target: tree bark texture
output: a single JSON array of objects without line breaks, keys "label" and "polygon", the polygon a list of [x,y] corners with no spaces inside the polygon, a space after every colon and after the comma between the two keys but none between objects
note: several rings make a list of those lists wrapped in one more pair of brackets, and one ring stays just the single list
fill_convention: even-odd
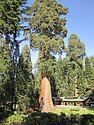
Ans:
[{"label": "tree bark texture", "polygon": [[43,99],[44,104],[41,111],[42,112],[49,112],[49,111],[54,109],[54,106],[52,100],[51,87],[50,82],[47,78],[46,76],[42,78],[40,85],[40,92],[39,103],[42,97]]}]

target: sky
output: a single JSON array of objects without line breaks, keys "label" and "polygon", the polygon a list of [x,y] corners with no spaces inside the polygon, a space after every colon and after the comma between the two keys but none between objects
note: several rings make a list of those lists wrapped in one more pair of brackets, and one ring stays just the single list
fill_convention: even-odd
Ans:
[{"label": "sky", "polygon": [[[77,34],[81,41],[85,44],[86,52],[87,56],[91,56],[93,55],[94,57],[94,42],[93,44],[94,38],[94,28],[93,30],[94,26],[94,0],[57,0],[58,2],[59,3],[68,8],[69,10],[68,14],[65,16],[67,20],[67,22],[66,26],[68,30],[68,34],[66,38],[64,39],[65,41],[65,45],[67,45],[67,43],[68,39],[71,34]],[[31,55],[34,63],[37,59],[37,54],[34,52],[31,53]],[[34,3],[34,0],[28,0],[28,4],[31,5]]]}]

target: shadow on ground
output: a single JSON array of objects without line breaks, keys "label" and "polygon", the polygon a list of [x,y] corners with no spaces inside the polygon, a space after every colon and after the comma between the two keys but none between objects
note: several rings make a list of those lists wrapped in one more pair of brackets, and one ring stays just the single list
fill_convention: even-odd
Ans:
[{"label": "shadow on ground", "polygon": [[80,115],[76,114],[78,115],[70,114],[72,115],[67,115],[63,113],[61,113],[61,115],[54,114],[50,113],[46,113],[34,112],[36,113],[29,114],[28,117],[27,117],[23,120],[25,121],[24,124],[27,125],[94,125],[94,115],[86,114],[88,115]]},{"label": "shadow on ground", "polygon": [[12,115],[5,119],[5,122],[4,120],[3,125],[94,125],[94,115],[90,115],[90,114],[83,115],[75,114],[67,115],[63,113],[62,113],[59,115],[52,113],[44,113],[38,112],[34,112],[30,114],[16,114]]}]

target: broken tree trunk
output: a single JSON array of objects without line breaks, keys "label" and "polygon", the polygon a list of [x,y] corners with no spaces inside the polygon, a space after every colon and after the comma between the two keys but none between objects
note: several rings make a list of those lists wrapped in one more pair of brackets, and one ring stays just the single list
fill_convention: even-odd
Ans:
[{"label": "broken tree trunk", "polygon": [[43,99],[43,103],[44,103],[43,107],[41,111],[44,112],[49,112],[49,111],[54,109],[54,106],[52,100],[51,87],[50,82],[47,78],[46,76],[42,78],[40,86],[40,92],[39,103],[42,97]]}]

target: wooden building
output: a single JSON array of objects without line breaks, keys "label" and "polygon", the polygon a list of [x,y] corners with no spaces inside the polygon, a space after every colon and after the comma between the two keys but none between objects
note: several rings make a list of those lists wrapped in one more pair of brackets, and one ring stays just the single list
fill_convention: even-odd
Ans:
[{"label": "wooden building", "polygon": [[62,98],[63,102],[62,100],[62,105],[67,106],[85,106],[85,99],[87,98],[83,98],[77,97],[79,98],[75,97],[72,97],[74,98]]},{"label": "wooden building", "polygon": [[64,98],[66,97],[59,97],[61,98],[57,97],[53,97],[53,101],[55,105],[58,105],[67,106],[65,107],[70,106],[89,106],[93,107],[94,105],[94,96],[90,96],[86,97],[70,97]]}]

